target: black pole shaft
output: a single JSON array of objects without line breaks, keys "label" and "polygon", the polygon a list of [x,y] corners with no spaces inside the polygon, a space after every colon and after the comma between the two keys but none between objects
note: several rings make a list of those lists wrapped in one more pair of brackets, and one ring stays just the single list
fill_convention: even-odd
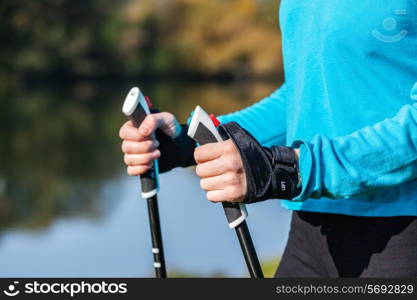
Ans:
[{"label": "black pole shaft", "polygon": [[154,260],[155,273],[157,278],[167,278],[164,255],[162,239],[160,222],[158,209],[157,196],[155,196],[148,198],[147,202],[151,234],[152,238],[152,249]]},{"label": "black pole shaft", "polygon": [[244,221],[235,228],[240,244],[248,269],[251,278],[264,278],[263,274],[252,240],[250,233],[247,226],[246,221]]}]

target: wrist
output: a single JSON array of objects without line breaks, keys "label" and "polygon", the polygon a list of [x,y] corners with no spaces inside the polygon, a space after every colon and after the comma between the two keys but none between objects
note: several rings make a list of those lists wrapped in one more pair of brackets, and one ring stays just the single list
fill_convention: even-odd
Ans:
[{"label": "wrist", "polygon": [[295,155],[297,163],[298,165],[299,157],[299,152],[300,152],[299,148],[295,148],[297,149],[294,149],[295,153]]}]

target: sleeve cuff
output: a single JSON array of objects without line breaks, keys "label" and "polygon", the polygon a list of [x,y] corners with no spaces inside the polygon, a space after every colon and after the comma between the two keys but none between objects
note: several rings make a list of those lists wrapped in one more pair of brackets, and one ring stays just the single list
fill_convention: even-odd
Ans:
[{"label": "sleeve cuff", "polygon": [[296,140],[292,145],[293,148],[300,148],[299,157],[299,163],[298,161],[302,185],[302,189],[300,194],[296,197],[290,200],[294,202],[302,202],[307,200],[310,194],[309,189],[309,183],[311,179],[313,167],[313,159],[311,145],[307,142],[303,140]]}]

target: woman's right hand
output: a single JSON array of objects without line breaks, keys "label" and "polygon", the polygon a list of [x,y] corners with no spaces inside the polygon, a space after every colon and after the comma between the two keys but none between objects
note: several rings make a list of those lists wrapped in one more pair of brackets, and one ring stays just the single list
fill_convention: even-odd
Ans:
[{"label": "woman's right hand", "polygon": [[124,161],[127,166],[127,173],[132,176],[142,175],[151,169],[154,160],[160,158],[161,154],[160,150],[158,150],[159,144],[154,138],[153,135],[158,128],[170,137],[175,138],[180,134],[181,128],[174,116],[171,113],[165,112],[148,115],[142,123],[139,128],[135,128],[131,121],[126,122],[120,129],[119,136],[123,140],[121,148],[124,155]]}]

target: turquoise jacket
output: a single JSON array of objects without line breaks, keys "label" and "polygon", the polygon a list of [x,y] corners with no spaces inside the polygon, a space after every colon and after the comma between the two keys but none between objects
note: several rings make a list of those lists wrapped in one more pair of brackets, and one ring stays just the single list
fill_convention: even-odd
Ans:
[{"label": "turquoise jacket", "polygon": [[417,216],[417,7],[417,0],[369,0],[365,1],[347,0],[282,0],[280,11],[284,63],[285,83],[270,96],[243,110],[221,117],[221,122],[236,121],[251,132],[263,145],[286,145],[300,148],[300,169],[303,187],[301,195],[290,201],[281,201],[284,207],[293,210],[334,213],[361,216],[395,216],[406,215]]}]

